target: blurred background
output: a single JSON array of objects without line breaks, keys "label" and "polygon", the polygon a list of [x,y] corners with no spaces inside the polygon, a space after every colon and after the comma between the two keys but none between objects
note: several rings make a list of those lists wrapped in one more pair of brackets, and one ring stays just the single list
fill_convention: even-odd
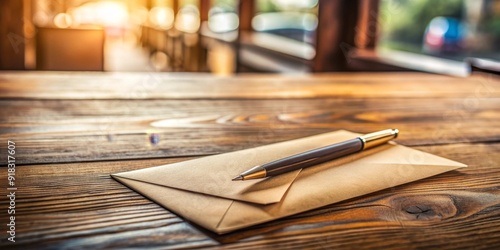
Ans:
[{"label": "blurred background", "polygon": [[334,71],[394,71],[411,70],[460,75],[466,73],[469,64],[492,65],[493,69],[500,58],[500,0],[239,0],[11,0],[0,0],[0,70],[42,70],[208,72],[221,75],[243,72],[300,73]]}]

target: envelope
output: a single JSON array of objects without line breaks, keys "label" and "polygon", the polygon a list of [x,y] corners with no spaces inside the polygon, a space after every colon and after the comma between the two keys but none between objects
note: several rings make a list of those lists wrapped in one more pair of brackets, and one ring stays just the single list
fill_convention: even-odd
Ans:
[{"label": "envelope", "polygon": [[341,130],[333,132],[248,149],[134,171],[112,174],[113,178],[185,219],[217,233],[221,234],[317,208],[348,199],[424,178],[467,166],[461,163],[409,148],[392,142],[361,152],[303,169],[264,179],[241,181],[230,181],[233,177],[254,166],[306,151],[357,137],[359,134]]}]

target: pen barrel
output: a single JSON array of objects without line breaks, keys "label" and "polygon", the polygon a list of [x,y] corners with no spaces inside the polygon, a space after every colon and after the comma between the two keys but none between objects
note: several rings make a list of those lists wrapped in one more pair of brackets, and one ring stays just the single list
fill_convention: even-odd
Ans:
[{"label": "pen barrel", "polygon": [[295,170],[312,166],[344,156],[361,151],[363,148],[363,141],[358,138],[357,138],[327,146],[302,153],[288,157],[262,165],[262,167],[266,169],[266,176],[272,176],[281,174]]}]

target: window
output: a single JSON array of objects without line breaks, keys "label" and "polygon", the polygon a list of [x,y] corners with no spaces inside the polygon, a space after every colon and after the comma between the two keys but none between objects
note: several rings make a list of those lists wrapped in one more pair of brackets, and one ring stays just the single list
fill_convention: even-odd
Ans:
[{"label": "window", "polygon": [[380,28],[378,44],[378,49],[406,51],[459,61],[463,61],[466,57],[475,57],[500,60],[500,0],[381,0],[379,15]]}]

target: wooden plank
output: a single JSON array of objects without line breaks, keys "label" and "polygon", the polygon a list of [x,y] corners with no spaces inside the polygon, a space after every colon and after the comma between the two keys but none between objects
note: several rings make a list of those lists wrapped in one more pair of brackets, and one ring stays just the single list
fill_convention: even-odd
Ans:
[{"label": "wooden plank", "polygon": [[[500,142],[500,98],[464,99],[458,98],[378,99],[350,99],[322,98],[324,99],[268,100],[116,100],[0,100],[0,140],[13,140],[17,143],[18,164],[47,163],[129,159],[202,155],[226,152],[343,129],[365,133],[396,127],[402,131],[397,141],[404,145],[430,145],[465,142]],[[149,136],[153,133],[159,134],[160,142],[156,144],[149,143]],[[5,155],[0,155],[0,165],[6,165]]]},{"label": "wooden plank", "polygon": [[462,98],[477,98],[500,97],[500,77],[491,75],[479,73],[473,77],[459,78],[418,73],[399,73],[327,74],[294,76],[286,75],[243,75],[236,77],[215,77],[202,74],[134,73],[103,73],[37,72],[21,73],[12,72],[8,73],[0,73],[0,98],[31,99],[267,99],[343,97],[356,98],[386,98],[390,97],[409,98],[449,97]]},{"label": "wooden plank", "polygon": [[[199,228],[123,186],[109,177],[110,173],[144,168],[189,159],[185,158],[127,161],[19,166],[16,170],[16,184],[19,188],[16,192],[16,243],[12,244],[4,238],[0,239],[0,247],[12,249],[36,249],[85,248],[97,249],[122,248],[191,248],[226,247],[246,249],[267,248],[279,249],[292,248],[308,249],[313,248],[329,249],[347,246],[358,249],[372,248],[398,249],[402,247],[452,249],[461,248],[494,249],[500,246],[500,191],[500,169],[496,167],[500,159],[500,143],[477,143],[416,147],[421,150],[466,163],[469,167],[328,206],[226,235],[219,236]],[[7,213],[0,213],[0,221],[7,221]],[[6,179],[6,171],[0,171],[0,179]],[[2,206],[7,208],[7,200],[1,199]]]}]

